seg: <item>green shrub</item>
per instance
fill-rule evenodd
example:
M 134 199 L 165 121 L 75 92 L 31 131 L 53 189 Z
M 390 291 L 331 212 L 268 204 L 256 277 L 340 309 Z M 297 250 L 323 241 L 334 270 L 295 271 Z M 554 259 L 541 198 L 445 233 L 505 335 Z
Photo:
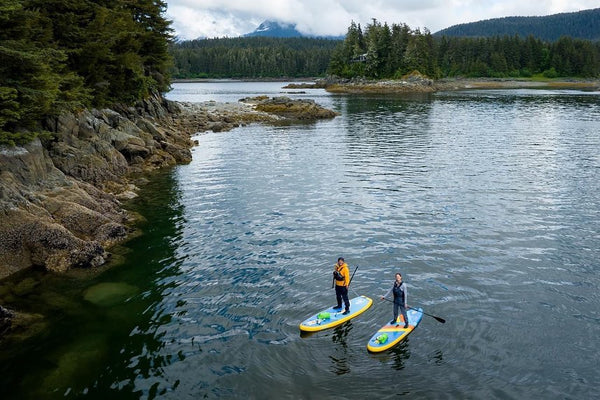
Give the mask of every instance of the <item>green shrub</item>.
M 544 71 L 543 74 L 544 77 L 552 79 L 552 78 L 556 78 L 559 76 L 557 72 L 554 67 Z

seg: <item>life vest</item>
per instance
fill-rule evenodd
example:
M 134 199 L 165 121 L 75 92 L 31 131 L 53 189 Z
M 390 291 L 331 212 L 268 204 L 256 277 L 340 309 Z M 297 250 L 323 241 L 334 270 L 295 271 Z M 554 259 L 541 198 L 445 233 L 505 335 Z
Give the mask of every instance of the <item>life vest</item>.
M 394 302 L 401 305 L 404 305 L 405 301 L 404 285 L 403 281 L 399 286 L 395 281 L 394 284 L 392 291 L 393 291 L 394 298 Z
M 334 275 L 335 282 L 337 286 L 345 286 L 349 285 L 349 271 L 348 266 L 345 262 L 342 266 L 335 264 Z

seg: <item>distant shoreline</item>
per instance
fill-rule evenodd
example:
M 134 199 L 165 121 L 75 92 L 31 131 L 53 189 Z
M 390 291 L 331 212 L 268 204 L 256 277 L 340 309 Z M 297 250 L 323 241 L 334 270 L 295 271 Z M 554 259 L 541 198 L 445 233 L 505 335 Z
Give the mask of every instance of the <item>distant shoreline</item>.
M 477 90 L 504 89 L 550 89 L 594 91 L 600 91 L 600 79 L 587 79 L 569 78 L 546 80 L 540 80 L 521 78 L 448 78 L 433 80 L 420 76 L 414 76 L 407 79 L 393 80 L 357 80 L 329 82 L 324 85 L 317 83 L 317 87 L 324 87 L 327 91 L 335 93 L 370 93 L 374 94 L 397 93 L 430 93 L 444 91 Z M 298 88 L 303 87 L 292 83 L 289 87 Z
M 194 78 L 176 79 L 172 79 L 172 83 L 197 83 L 220 82 L 314 82 L 321 78 L 309 77 L 300 78 L 294 77 L 289 78 Z
M 306 78 L 225 78 L 221 79 L 205 78 L 175 79 L 172 83 L 204 83 L 249 82 L 292 82 L 292 84 L 283 88 L 296 89 L 325 89 L 333 93 L 388 93 L 411 92 L 431 92 L 455 90 L 488 89 L 523 89 L 527 88 L 596 91 L 600 91 L 600 79 L 568 78 L 563 78 L 544 80 L 539 80 L 527 78 L 445 78 L 438 80 L 428 80 L 407 82 L 402 80 L 385 80 L 331 81 L 327 78 L 304 77 Z
M 547 80 L 538 80 L 523 78 L 454 78 L 450 79 L 443 79 L 435 81 L 434 85 L 440 90 L 457 90 L 480 89 L 516 89 L 529 88 L 568 89 L 600 91 L 600 79 L 567 78 Z

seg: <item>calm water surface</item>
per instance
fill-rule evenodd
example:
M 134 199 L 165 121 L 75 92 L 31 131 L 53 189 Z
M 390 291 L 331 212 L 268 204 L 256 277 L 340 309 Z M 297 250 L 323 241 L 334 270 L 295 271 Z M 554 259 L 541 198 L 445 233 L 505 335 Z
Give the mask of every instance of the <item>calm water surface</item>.
M 534 90 L 495 90 L 398 97 L 336 96 L 320 91 L 286 93 L 292 97 L 307 97 L 342 113 L 335 120 L 284 127 L 253 125 L 228 132 L 200 134 L 191 164 L 156 174 L 131 207 L 144 215 L 143 234 L 119 250 L 124 263 L 92 278 L 78 275 L 58 279 L 34 271 L 0 284 L 0 295 L 7 306 L 38 313 L 39 335 L 3 344 L 0 383 L 8 398 L 154 398 L 177 399 L 218 398 L 407 398 L 452 399 L 592 398 L 597 396 L 600 319 L 600 249 L 600 93 Z M 344 256 L 352 268 L 359 267 L 351 286 L 351 295 L 365 294 L 376 301 L 368 312 L 338 328 L 301 338 L 297 325 L 311 314 L 334 303 L 330 271 L 338 256 Z M 391 316 L 391 306 L 378 300 L 391 283 L 395 272 L 401 270 L 409 286 L 409 304 L 446 319 L 445 325 L 427 316 L 404 343 L 383 354 L 369 355 L 365 346 L 372 333 Z M 281 95 L 281 83 L 176 83 L 168 98 L 185 101 L 231 101 L 258 94 Z

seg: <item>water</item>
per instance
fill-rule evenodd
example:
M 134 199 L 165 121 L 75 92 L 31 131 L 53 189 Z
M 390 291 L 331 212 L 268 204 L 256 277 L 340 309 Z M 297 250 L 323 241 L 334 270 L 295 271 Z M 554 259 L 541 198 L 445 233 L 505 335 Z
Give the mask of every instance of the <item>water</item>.
M 242 82 L 234 80 L 219 80 L 217 81 L 194 82 L 184 83 L 174 83 L 172 92 L 167 93 L 167 98 L 178 101 L 187 102 L 203 102 L 207 101 L 236 102 L 242 98 L 259 96 L 263 95 L 276 96 L 286 96 L 296 98 L 316 99 L 325 100 L 329 97 L 324 89 L 292 89 L 284 88 L 289 82 Z M 301 82 L 293 82 L 297 84 Z
M 600 235 L 600 93 L 535 90 L 492 90 L 405 96 L 332 96 L 323 91 L 285 94 L 294 97 L 309 97 L 342 113 L 335 120 L 284 127 L 253 125 L 228 132 L 200 134 L 191 164 L 158 173 L 131 206 L 146 217 L 142 235 L 119 250 L 125 262 L 93 277 L 77 274 L 63 279 L 32 271 L 14 279 L 23 290 L 4 296 L 4 304 L 41 314 L 39 335 L 2 345 L 0 383 L 8 398 L 246 398 L 269 399 L 292 398 L 496 398 L 595 398 L 600 379 L 597 370 L 600 296 L 598 270 Z M 338 256 L 344 256 L 353 270 L 359 265 L 350 293 L 372 296 L 375 305 L 361 316 L 338 328 L 301 338 L 297 325 L 311 314 L 334 303 L 330 271 Z M 392 283 L 394 272 L 401 271 L 409 287 L 409 304 L 446 319 L 445 325 L 427 316 L 405 342 L 389 351 L 373 355 L 366 351 L 367 340 L 392 315 L 391 305 L 377 299 Z M 222 84 L 176 84 L 168 97 L 178 100 L 232 100 L 260 94 L 280 95 L 282 83 L 231 83 Z

